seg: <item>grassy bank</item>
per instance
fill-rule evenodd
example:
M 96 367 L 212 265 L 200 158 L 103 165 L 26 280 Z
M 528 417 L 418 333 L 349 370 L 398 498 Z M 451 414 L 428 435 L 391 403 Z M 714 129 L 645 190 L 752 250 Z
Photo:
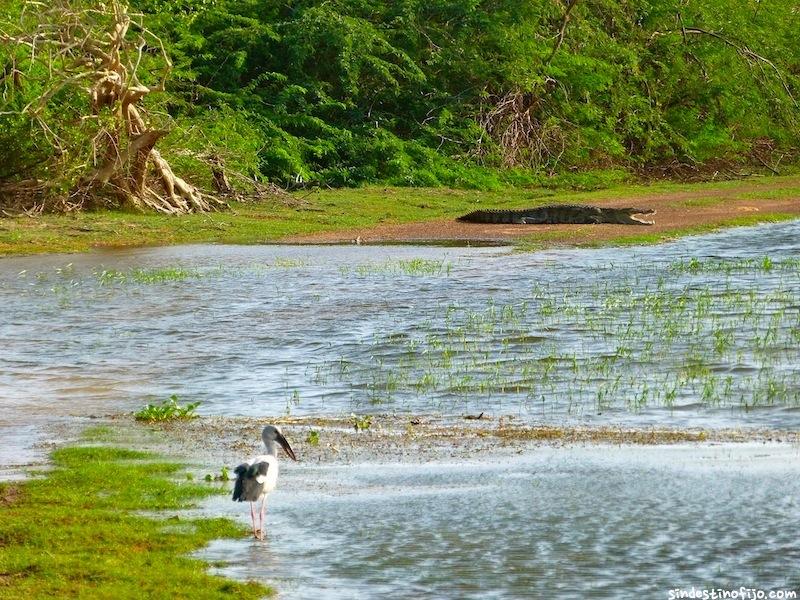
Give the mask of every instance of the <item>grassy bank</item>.
M 152 454 L 117 448 L 101 446 L 65 448 L 55 451 L 52 456 L 55 468 L 44 477 L 27 481 L 0 484 L 0 598 L 78 597 L 83 598 L 261 598 L 272 591 L 256 583 L 240 583 L 207 574 L 207 564 L 186 555 L 214 539 L 241 536 L 241 528 L 228 519 L 188 519 L 174 515 L 162 520 L 140 516 L 139 511 L 174 511 L 190 506 L 192 502 L 218 492 L 211 486 L 174 482 L 183 467 Z
M 542 188 L 531 189 L 511 188 L 499 191 L 454 190 L 442 188 L 370 188 L 326 190 L 296 194 L 288 202 L 234 203 L 229 211 L 173 217 L 161 215 L 106 211 L 0 219 L 0 256 L 54 252 L 82 252 L 93 248 L 192 243 L 220 243 L 251 244 L 289 240 L 296 236 L 367 228 L 383 224 L 420 222 L 451 219 L 477 208 L 520 208 L 552 203 L 597 203 L 626 199 L 632 203 L 663 195 L 663 207 L 700 213 L 738 201 L 746 201 L 758 207 L 759 201 L 800 198 L 800 176 L 696 184 L 662 183 L 651 185 L 624 185 L 591 192 L 560 191 Z M 778 220 L 792 215 L 762 210 L 746 215 L 732 213 L 727 220 L 710 225 L 700 222 L 690 227 L 683 226 L 656 233 L 634 228 L 619 243 L 650 243 L 673 237 L 706 231 L 712 228 Z M 560 232 L 544 232 L 528 238 L 529 247 L 583 244 L 580 234 L 565 235 Z

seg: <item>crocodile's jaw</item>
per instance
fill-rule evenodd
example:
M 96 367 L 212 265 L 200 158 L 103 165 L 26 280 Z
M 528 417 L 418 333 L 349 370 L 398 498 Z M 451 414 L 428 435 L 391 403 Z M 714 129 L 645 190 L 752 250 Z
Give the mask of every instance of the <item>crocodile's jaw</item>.
M 642 219 L 636 216 L 630 215 L 631 220 L 639 224 L 646 225 L 650 226 L 655 224 L 655 221 Z M 656 210 L 650 210 L 646 213 L 641 213 L 644 214 L 652 215 L 656 214 Z

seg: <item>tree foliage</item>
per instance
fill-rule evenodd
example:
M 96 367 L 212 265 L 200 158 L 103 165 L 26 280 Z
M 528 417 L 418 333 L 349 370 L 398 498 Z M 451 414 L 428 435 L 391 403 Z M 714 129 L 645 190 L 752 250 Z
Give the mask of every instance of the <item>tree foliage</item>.
M 30 0 L 21 7 L 17 30 L 4 31 L 0 38 L 8 47 L 7 71 L 10 75 L 8 108 L 9 126 L 4 133 L 12 139 L 26 119 L 34 128 L 31 136 L 39 145 L 34 153 L 41 153 L 44 167 L 69 186 L 67 199 L 62 199 L 62 210 L 98 203 L 175 213 L 211 210 L 219 201 L 204 194 L 175 174 L 155 145 L 169 132 L 152 119 L 144 105 L 149 94 L 164 92 L 171 65 L 160 39 L 146 28 L 141 15 L 133 15 L 117 0 L 105 5 L 55 0 L 46 7 Z
M 630 169 L 700 167 L 706 163 L 735 164 L 749 160 L 771 165 L 782 156 L 792 156 L 797 145 L 800 49 L 795 41 L 800 19 L 794 0 L 626 0 L 289 0 L 281 3 L 258 0 L 134 0 L 135 9 L 144 13 L 147 26 L 163 40 L 174 65 L 172 84 L 158 105 L 188 136 L 189 149 L 209 147 L 240 171 L 288 186 L 303 184 L 350 185 L 376 181 L 402 185 L 494 186 L 503 181 L 521 181 L 533 174 L 614 166 Z M 19 155 L 33 161 L 36 142 L 22 139 Z

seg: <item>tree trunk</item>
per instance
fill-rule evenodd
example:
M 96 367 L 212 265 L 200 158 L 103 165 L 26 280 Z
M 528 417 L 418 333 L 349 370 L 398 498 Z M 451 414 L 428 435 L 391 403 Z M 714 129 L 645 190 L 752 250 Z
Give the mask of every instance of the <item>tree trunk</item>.
M 47 104 L 57 92 L 69 86 L 88 86 L 89 107 L 100 128 L 90 140 L 95 158 L 88 174 L 81 178 L 73 196 L 104 204 L 115 197 L 125 205 L 172 214 L 208 211 L 224 205 L 222 201 L 206 194 L 176 175 L 167 161 L 156 149 L 156 143 L 169 132 L 150 125 L 143 103 L 148 94 L 162 91 L 172 66 L 160 41 L 140 23 L 134 23 L 126 6 L 115 0 L 98 8 L 77 9 L 71 0 L 54 0 L 46 9 L 38 2 L 30 4 L 37 12 L 37 27 L 18 36 L 0 36 L 0 41 L 15 42 L 29 49 L 30 60 L 44 65 L 50 75 L 48 91 L 23 110 L 49 131 L 41 116 Z M 163 68 L 157 85 L 144 86 L 137 78 L 145 46 L 161 48 Z M 60 152 L 65 143 L 56 138 L 53 142 Z M 111 124 L 105 116 L 111 114 Z M 18 71 L 14 64 L 12 74 Z

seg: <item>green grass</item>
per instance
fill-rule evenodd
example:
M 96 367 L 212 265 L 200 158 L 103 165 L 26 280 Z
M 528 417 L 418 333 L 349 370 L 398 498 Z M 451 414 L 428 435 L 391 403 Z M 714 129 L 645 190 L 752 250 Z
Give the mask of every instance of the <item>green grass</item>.
M 783 188 L 768 190 L 764 190 L 753 192 L 748 192 L 737 194 L 735 198 L 746 200 L 770 200 L 791 198 L 800 196 L 800 187 L 794 186 L 783 187 Z
M 714 206 L 720 203 L 720 197 L 706 197 L 704 198 L 695 198 L 688 200 L 681 200 L 670 203 L 670 206 L 675 208 L 688 207 L 702 208 Z M 725 200 L 730 199 L 726 197 Z
M 220 492 L 214 486 L 174 481 L 183 468 L 180 464 L 165 462 L 153 454 L 110 447 L 71 447 L 55 451 L 51 456 L 55 468 L 40 479 L 0 484 L 0 597 L 9 599 L 44 598 L 183 598 L 200 599 L 223 598 L 259 598 L 273 592 L 257 583 L 241 583 L 210 575 L 204 562 L 186 556 L 214 539 L 243 536 L 242 528 L 228 519 L 189 519 L 169 513 L 191 506 L 196 500 Z M 141 516 L 140 511 L 163 511 L 166 519 L 157 519 Z M 88 439 L 106 438 L 108 431 L 89 432 Z
M 352 272 L 361 277 L 366 277 L 374 275 L 397 276 L 401 275 L 412 276 L 431 276 L 450 275 L 452 264 L 443 260 L 435 260 L 418 258 L 404 260 L 400 259 L 394 259 L 381 262 L 370 262 L 356 265 L 352 267 L 344 266 L 340 270 L 344 276 Z
M 225 243 L 248 244 L 280 241 L 290 236 L 368 227 L 384 223 L 402 223 L 452 218 L 479 208 L 520 208 L 559 202 L 582 203 L 616 199 L 635 198 L 644 194 L 726 192 L 727 197 L 700 199 L 691 197 L 679 202 L 691 207 L 693 202 L 703 205 L 723 203 L 741 193 L 763 198 L 765 194 L 792 196 L 798 188 L 798 177 L 776 177 L 750 180 L 695 184 L 669 183 L 618 185 L 601 190 L 588 192 L 515 187 L 494 191 L 455 190 L 443 188 L 395 188 L 373 187 L 323 190 L 295 194 L 293 205 L 280 202 L 234 203 L 229 211 L 176 217 L 155 214 L 103 211 L 64 215 L 46 215 L 35 218 L 24 217 L 0 219 L 0 255 L 32 254 L 46 252 L 81 252 L 93 248 L 192 243 Z M 171 280 L 195 275 L 177 272 L 160 274 L 123 274 L 126 280 Z M 744 185 L 764 191 L 741 190 Z M 762 221 L 763 214 L 753 220 Z
M 132 283 L 145 284 L 156 284 L 174 281 L 182 281 L 192 278 L 200 278 L 202 275 L 195 269 L 188 269 L 177 267 L 167 267 L 163 268 L 152 268 L 148 269 L 140 268 L 134 268 L 127 271 L 111 270 L 104 270 L 95 273 L 99 283 L 103 285 Z

